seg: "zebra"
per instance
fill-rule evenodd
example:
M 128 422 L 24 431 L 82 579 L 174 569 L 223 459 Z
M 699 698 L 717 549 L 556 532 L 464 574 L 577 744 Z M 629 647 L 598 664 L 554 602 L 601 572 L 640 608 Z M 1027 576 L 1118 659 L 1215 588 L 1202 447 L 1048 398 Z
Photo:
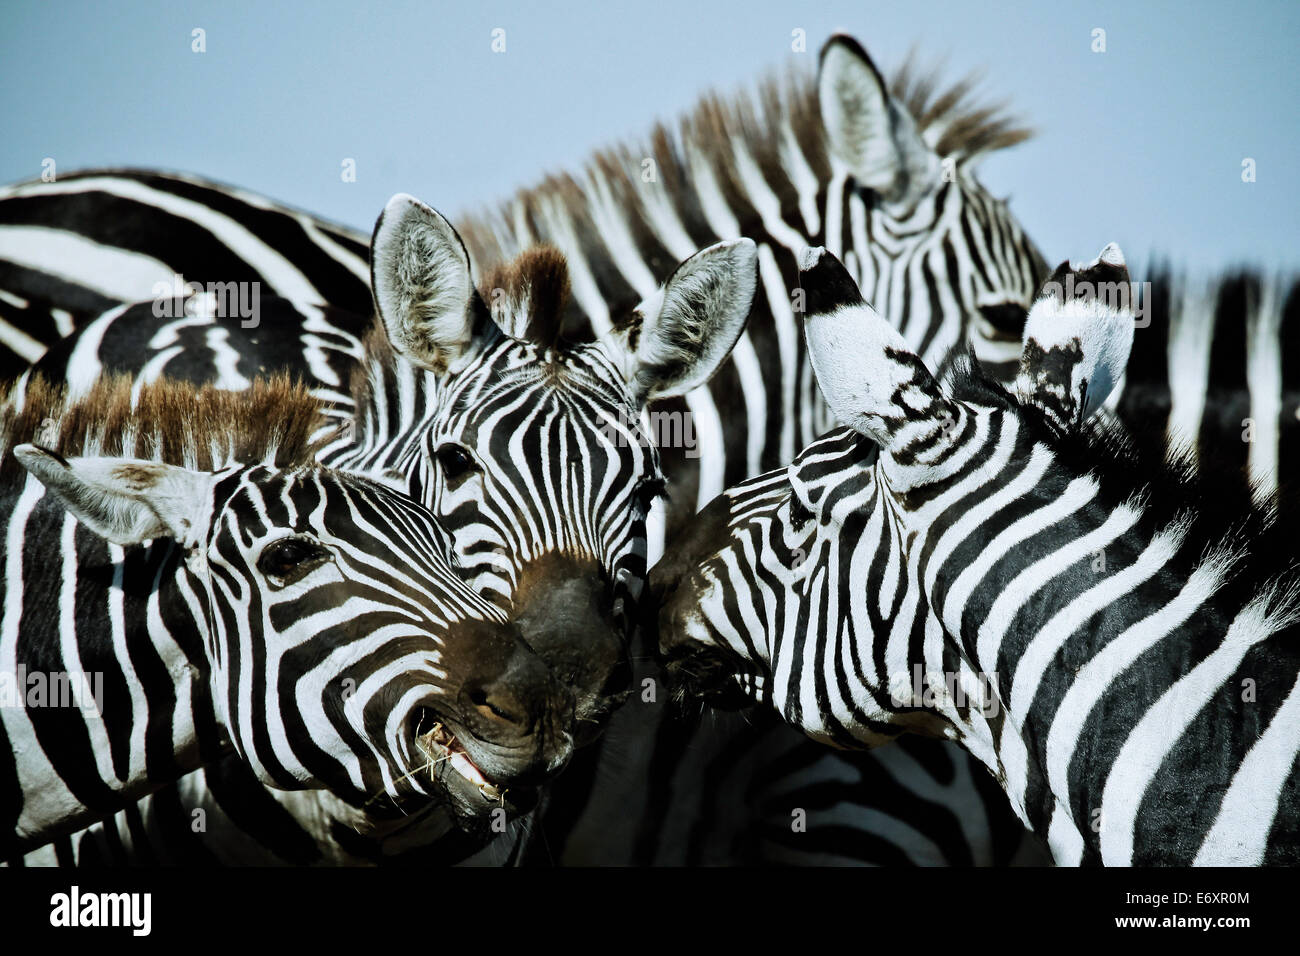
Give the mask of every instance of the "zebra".
M 425 502 L 450 529 L 459 572 L 483 595 L 509 611 L 530 645 L 576 694 L 575 737 L 579 746 L 594 739 L 625 695 L 627 652 L 623 636 L 645 575 L 645 515 L 662 484 L 654 443 L 639 425 L 638 407 L 654 397 L 694 388 L 723 360 L 747 318 L 755 286 L 753 245 L 748 239 L 718 243 L 685 260 L 657 293 L 595 344 L 560 341 L 555 318 L 561 314 L 567 282 L 563 259 L 552 250 L 535 249 L 489 275 L 495 316 L 474 286 L 467 254 L 453 227 L 437 211 L 401 194 L 388 203 L 375 228 L 372 281 L 380 324 L 364 337 L 363 361 L 353 374 L 356 412 L 343 436 L 326 436 L 319 461 L 390 482 Z M 189 801 L 211 802 L 200 781 L 184 785 Z M 325 856 L 357 856 L 331 845 Z M 69 362 L 70 379 L 78 378 L 77 363 Z M 314 822 L 319 806 L 307 807 Z
M 1065 278 L 1112 288 L 1129 285 L 1123 255 L 1113 244 L 1085 266 L 1063 265 L 1045 284 L 1028 317 L 1020 369 L 1010 391 L 987 378 L 971 360 L 945 390 L 892 328 L 864 302 L 848 271 L 824 249 L 809 249 L 803 264 L 807 335 L 819 382 L 845 426 L 806 448 L 787 468 L 752 480 L 716 501 L 663 575 L 654 575 L 660 645 L 685 693 L 712 696 L 726 706 L 759 700 L 817 740 L 840 746 L 877 746 L 908 732 L 957 740 L 992 771 L 1023 821 L 1046 840 L 1058 864 L 1275 864 L 1300 862 L 1299 656 L 1300 584 L 1287 509 L 1223 509 L 1212 477 L 1179 460 L 1145 469 L 1111 428 L 1088 423 L 1123 374 L 1135 334 L 1128 300 L 1066 296 Z
M 1042 268 L 1041 257 L 1004 206 L 980 187 L 972 168 L 984 153 L 1020 142 L 1028 134 L 1005 116 L 970 106 L 965 84 L 936 97 L 933 80 L 905 71 L 888 90 L 882 75 L 856 40 L 836 36 L 824 47 L 816 82 L 800 77 L 764 85 L 759 98 L 729 106 L 710 98 L 673 134 L 659 127 L 649 148 L 626 147 L 599 154 L 584 178 L 560 177 L 521 194 L 498 212 L 462 221 L 461 230 L 476 262 L 492 262 L 543 240 L 565 252 L 573 277 L 572 334 L 598 334 L 670 272 L 675 261 L 703 242 L 743 234 L 757 238 L 762 295 L 732 358 L 708 386 L 656 407 L 694 426 L 695 446 L 660 449 L 675 488 L 671 509 L 651 526 L 651 555 L 687 525 L 694 511 L 729 483 L 780 463 L 831 424 L 797 333 L 788 289 L 797 275 L 796 254 L 806 241 L 822 241 L 843 252 L 875 289 L 875 300 L 936 363 L 972 332 L 986 360 L 1006 365 Z M 177 225 L 204 232 L 204 245 L 222 244 L 239 265 L 219 273 L 281 292 L 319 286 L 322 263 L 350 261 L 338 274 L 364 275 L 364 258 L 347 259 L 345 239 L 323 227 L 311 234 L 307 218 L 248 196 L 153 174 L 93 175 L 49 187 L 20 187 L 0 204 L 19 206 L 0 220 L 23 228 L 48 223 L 75 233 L 88 208 L 112 207 L 114 224 L 144 221 L 154 259 L 169 263 L 149 274 L 150 282 L 179 273 L 199 281 L 219 274 L 182 260 L 184 244 L 156 241 Z M 0 285 L 40 302 L 48 291 L 19 269 L 15 280 L 0 273 Z M 93 247 L 114 255 L 130 247 L 115 236 L 90 237 Z M 139 362 L 141 339 L 121 331 L 122 353 Z M 659 708 L 645 707 L 623 720 L 658 722 Z M 354 306 L 366 290 L 356 289 L 330 303 Z M 663 179 L 642 181 L 647 157 Z M 284 236 L 268 250 L 248 238 Z M 631 737 L 646 733 L 633 722 Z M 291 329 L 282 338 L 303 340 Z
M 1278 438 L 1278 453 L 1270 453 L 1271 441 L 1244 442 L 1238 437 L 1244 426 L 1243 418 L 1252 418 L 1265 423 L 1273 419 L 1267 414 L 1252 416 L 1240 414 L 1240 407 L 1230 415 L 1223 411 L 1231 404 L 1223 401 L 1205 401 L 1197 388 L 1188 389 L 1176 384 L 1188 378 L 1184 369 L 1209 369 L 1209 378 L 1202 371 L 1191 377 L 1191 381 L 1209 381 L 1209 388 L 1226 388 L 1231 395 L 1249 394 L 1252 409 L 1275 401 L 1273 390 L 1255 388 L 1258 376 L 1246 374 L 1247 362 L 1238 359 L 1248 350 L 1268 356 L 1268 350 L 1255 348 L 1256 338 L 1231 339 L 1243 329 L 1282 329 L 1281 340 L 1289 343 L 1297 327 L 1292 316 L 1300 300 L 1295 293 L 1295 282 L 1260 280 L 1252 276 L 1210 282 L 1202 289 L 1188 289 L 1182 277 L 1155 272 L 1151 300 L 1157 325 L 1165 315 L 1169 332 L 1164 338 L 1145 332 L 1138 335 L 1119 411 L 1126 424 L 1135 425 L 1148 418 L 1152 401 L 1168 409 L 1160 418 L 1169 420 L 1171 441 L 1187 435 L 1188 420 L 1193 439 L 1204 449 L 1201 458 L 1216 458 L 1223 454 L 1255 456 L 1258 450 L 1266 451 L 1264 469 L 1269 468 L 1268 457 L 1278 461 L 1277 471 L 1287 475 L 1290 445 Z M 142 190 L 141 196 L 150 202 L 160 198 L 168 207 L 168 219 L 202 231 L 198 216 L 191 220 L 173 196 L 224 212 L 230 219 L 245 222 L 249 233 L 278 238 L 272 244 L 284 255 L 282 260 L 297 264 L 312 261 L 312 269 L 299 269 L 321 287 L 316 277 L 329 271 L 331 259 L 348 265 L 333 272 L 340 285 L 349 287 L 329 294 L 330 303 L 353 303 L 356 311 L 363 312 L 368 305 L 368 291 L 364 286 L 364 238 L 305 216 L 271 208 L 263 200 L 229 190 L 223 192 L 198 182 L 140 173 L 132 176 L 152 194 Z M 555 231 L 555 238 L 561 246 L 568 237 L 571 256 L 580 236 L 586 260 L 600 259 L 601 253 L 591 237 L 604 234 L 593 226 L 596 216 L 567 213 L 566 203 L 598 193 L 598 182 L 579 182 L 567 179 L 554 183 L 557 189 L 548 194 L 545 189 L 526 194 L 525 198 L 535 200 L 530 207 L 521 198 L 504 210 L 485 245 L 511 243 L 512 221 L 523 221 L 528 228 L 528 238 L 536 238 L 539 228 L 538 221 L 564 223 L 564 216 L 576 224 Z M 1282 365 L 1282 414 L 1279 422 L 1283 431 L 1292 424 L 1286 413 L 1295 406 L 1296 378 L 1290 357 L 1300 353 L 1288 346 L 1280 350 Z M 239 247 L 239 269 L 253 262 L 258 268 L 247 269 L 251 276 L 267 278 L 277 270 L 262 267 L 258 252 L 249 247 Z M 605 261 L 596 261 L 587 269 L 597 282 L 617 284 L 617 271 Z M 1211 327 L 1185 320 L 1189 316 L 1214 316 L 1213 353 L 1200 334 L 1190 334 L 1193 329 Z M 176 268 L 158 272 L 167 279 L 174 272 L 203 277 L 200 266 L 195 268 Z M 694 123 L 695 129 L 706 129 L 715 124 L 702 110 Z M 724 157 L 715 163 L 715 179 L 732 165 Z M 182 243 L 160 243 L 160 247 L 169 248 L 165 260 L 177 254 Z M 729 428 L 725 435 L 733 446 L 744 445 L 747 452 L 749 443 L 732 440 L 739 433 Z M 777 182 L 776 194 L 781 196 L 781 208 L 788 207 L 787 190 Z M 800 212 L 811 209 L 822 216 L 815 199 L 813 204 L 800 203 Z M 167 230 L 156 228 L 154 224 L 141 234 L 165 235 Z M 669 136 L 666 130 L 656 133 L 656 142 L 669 143 Z M 111 302 L 106 296 L 97 306 L 86 312 L 88 316 Z M 1234 349 L 1224 349 L 1218 342 L 1222 337 L 1235 344 Z M 694 463 L 686 460 L 679 463 L 688 476 Z M 801 218 L 791 213 L 782 218 L 797 225 Z M 804 121 L 794 115 L 790 120 L 792 131 Z M 123 216 L 105 217 L 99 221 L 121 223 Z M 1239 308 L 1244 308 L 1249 318 L 1246 322 L 1238 320 Z M 77 190 L 77 179 L 69 179 L 65 189 Z M 736 185 L 732 181 L 723 193 L 736 194 Z M 0 297 L 0 309 L 9 313 L 5 306 L 11 298 Z M 761 168 L 767 175 L 774 166 L 770 163 L 760 163 Z M 782 129 L 779 142 L 785 144 L 792 142 Z M 312 229 L 329 238 L 322 242 L 312 234 Z M 133 202 L 130 212 L 138 216 L 140 205 Z M 818 431 L 827 421 L 817 421 L 811 431 Z M 678 161 L 669 168 L 686 169 L 686 164 Z M 1224 443 L 1217 440 L 1226 432 L 1232 439 Z M 203 240 L 210 243 L 212 236 L 226 233 L 208 233 Z M 0 213 L 0 221 L 13 222 L 4 213 Z M 797 437 L 800 443 L 810 437 L 807 433 Z M 113 199 L 126 200 L 124 190 Z M 697 497 L 707 498 L 708 490 L 702 490 Z M 467 231 L 467 237 L 474 248 L 474 237 Z M 820 186 L 813 195 L 826 195 Z M 0 203 L 0 209 L 9 205 L 10 199 Z M 876 306 L 884 308 L 878 297 L 874 299 Z M 735 417 L 727 416 L 729 426 L 735 422 Z M 1146 361 L 1139 363 L 1139 356 L 1144 354 L 1144 345 Z M 10 287 L 18 285 L 6 280 L 3 285 Z M 790 153 L 797 166 L 798 153 Z M 19 306 L 26 306 L 26 300 L 17 299 Z M 1180 434 L 1175 426 L 1180 424 L 1185 428 Z M 1159 445 L 1139 444 L 1139 449 Z M 707 455 L 708 445 L 702 445 L 703 454 Z M 721 105 L 714 101 L 715 113 Z M 1277 381 L 1271 375 L 1265 382 Z M 810 242 L 819 238 L 810 234 Z M 134 297 L 143 295 L 143 288 Z M 734 453 L 727 460 L 737 459 Z
M 708 389 L 688 398 L 699 435 L 699 459 L 672 450 L 674 481 L 701 506 L 730 482 L 780 463 L 830 425 L 796 333 L 789 293 L 797 274 L 796 253 L 810 240 L 822 241 L 858 265 L 882 310 L 937 364 L 972 332 L 987 361 L 1005 366 L 1014 359 L 1021 322 L 1043 270 L 1042 258 L 1004 205 L 980 186 L 973 169 L 984 154 L 1022 142 L 1029 132 L 999 113 L 971 105 L 969 83 L 936 95 L 934 79 L 906 67 L 891 87 L 857 40 L 836 35 L 823 48 L 817 79 L 794 74 L 730 105 L 707 98 L 674 135 L 659 126 L 648 145 L 619 147 L 596 154 L 584 177 L 559 177 L 522 192 L 497 210 L 463 218 L 458 227 L 474 262 L 489 268 L 541 242 L 556 246 L 568 259 L 573 293 L 565 323 L 571 338 L 600 337 L 670 276 L 677 263 L 710 243 L 749 235 L 759 243 L 762 294 L 737 352 Z M 53 182 L 24 184 L 0 192 L 0 287 L 30 307 L 60 302 L 76 322 L 98 313 L 76 313 L 68 285 L 98 293 L 100 305 L 150 300 L 180 277 L 203 285 L 259 282 L 261 293 L 368 315 L 370 304 L 364 238 L 242 191 L 150 172 L 94 171 Z M 173 341 L 149 346 L 157 328 L 119 338 L 118 350 L 135 347 L 137 364 L 173 346 Z M 317 329 L 283 329 L 311 364 L 320 347 L 307 339 L 330 328 L 318 321 Z M 643 182 L 643 159 L 651 160 L 657 177 Z M 690 521 L 684 504 L 673 525 Z M 893 145 L 883 153 L 874 143 L 881 137 Z M 247 344 L 253 355 L 271 345 Z
M 310 436 L 319 402 L 283 378 L 234 393 L 167 382 L 138 386 L 122 378 L 103 381 L 79 400 L 38 379 L 10 398 L 0 419 L 0 480 L 5 506 L 0 634 L 0 671 L 9 687 L 0 721 L 1 859 L 16 855 L 100 818 L 202 765 L 232 755 L 263 785 L 283 790 L 324 789 L 376 828 L 456 825 L 482 831 L 490 814 L 527 811 L 538 787 L 567 764 L 574 745 L 574 698 L 497 608 L 464 583 L 452 564 L 449 537 L 427 509 L 386 485 L 316 464 Z
M 653 437 L 642 430 L 639 411 L 647 402 L 695 389 L 722 363 L 745 324 L 756 285 L 754 244 L 746 238 L 716 243 L 686 258 L 665 282 L 594 344 L 563 340 L 560 324 L 570 284 L 564 258 L 552 249 L 537 247 L 488 272 L 482 294 L 475 286 L 471 261 L 457 230 L 437 211 L 404 193 L 392 198 L 376 222 L 371 255 L 376 319 L 331 309 L 328 316 L 345 331 L 332 357 L 351 364 L 330 369 L 331 378 L 348 377 L 346 393 L 333 382 L 315 391 L 343 421 L 322 443 L 321 463 L 386 480 L 427 504 L 451 531 L 456 561 L 472 586 L 511 610 L 542 657 L 574 678 L 579 723 L 597 732 L 625 694 L 624 618 L 630 619 L 646 570 L 645 516 L 664 484 Z M 86 338 L 37 362 L 32 372 L 83 389 L 106 374 L 128 370 L 116 343 L 108 352 L 84 351 Z M 179 344 L 163 348 L 164 362 L 148 362 L 148 374 L 235 385 L 207 362 L 206 352 Z M 220 321 L 201 306 L 174 318 L 156 318 L 152 303 L 136 303 L 117 314 L 157 338 L 184 335 L 190 324 Z M 304 371 L 255 331 L 243 343 L 259 361 L 248 374 Z M 321 310 L 306 303 L 270 301 L 272 316 L 292 319 Z M 113 326 L 91 326 L 101 347 Z M 322 364 L 308 360 L 306 372 L 319 372 Z

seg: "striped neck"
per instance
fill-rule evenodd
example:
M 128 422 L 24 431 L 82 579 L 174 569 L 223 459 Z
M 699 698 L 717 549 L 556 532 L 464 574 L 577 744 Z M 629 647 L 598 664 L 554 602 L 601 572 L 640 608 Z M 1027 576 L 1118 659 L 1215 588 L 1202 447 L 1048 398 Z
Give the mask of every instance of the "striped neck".
M 923 589 L 946 636 L 941 660 L 926 654 L 928 668 L 960 660 L 959 675 L 996 690 L 997 717 L 988 724 L 958 720 L 964 739 L 994 731 L 994 769 L 1023 820 L 1047 840 L 1059 862 L 1243 861 L 1263 855 L 1269 822 L 1250 821 L 1251 794 L 1280 787 L 1300 743 L 1293 726 L 1271 718 L 1300 676 L 1300 655 L 1290 646 L 1297 616 L 1297 587 L 1277 580 L 1277 569 L 1247 552 L 1246 538 L 1268 537 L 1267 529 L 1205 517 L 1170 487 L 1139 486 L 1104 459 L 1080 469 L 1071 449 L 1050 448 L 1025 420 L 1010 412 L 978 411 L 986 437 L 971 442 L 982 450 L 941 482 L 909 488 L 904 498 L 923 503 L 895 511 Z M 1254 745 L 1268 738 L 1288 756 L 1251 774 L 1244 765 Z M 1245 704 L 1264 675 L 1283 686 L 1254 708 Z
M 229 749 L 215 719 L 206 680 L 207 596 L 185 569 L 178 550 L 170 541 L 128 550 L 104 543 L 42 497 L 42 487 L 32 479 L 14 500 L 4 554 L 5 596 L 0 636 L 0 673 L 25 677 L 21 705 L 0 711 L 11 752 L 46 756 L 24 761 L 14 782 L 22 796 L 1 828 L 19 849 L 90 824 Z M 31 540 L 60 541 L 58 558 L 23 547 L 24 532 Z M 23 582 L 57 581 L 58 593 L 43 601 L 38 589 Z M 61 689 L 79 685 L 92 688 L 90 701 L 61 695 Z M 61 564 L 61 574 L 48 573 L 52 559 Z M 47 612 L 50 605 L 62 609 L 56 616 Z
M 1186 475 L 1133 475 L 1121 455 L 1108 461 L 1104 444 L 1045 439 L 1041 427 L 1014 410 L 968 406 L 950 454 L 922 475 L 846 427 L 811 445 L 788 469 L 745 482 L 719 499 L 651 579 L 660 603 L 660 643 L 681 693 L 734 700 L 734 691 L 770 705 L 813 738 L 844 747 L 878 746 L 907 731 L 957 740 L 994 773 L 1023 821 L 1048 842 L 1060 863 L 1253 863 L 1296 858 L 1294 767 L 1300 744 L 1300 654 L 1294 646 L 1300 591 L 1274 556 L 1292 549 L 1259 515 L 1236 521 L 1213 507 L 1212 491 L 1189 495 Z

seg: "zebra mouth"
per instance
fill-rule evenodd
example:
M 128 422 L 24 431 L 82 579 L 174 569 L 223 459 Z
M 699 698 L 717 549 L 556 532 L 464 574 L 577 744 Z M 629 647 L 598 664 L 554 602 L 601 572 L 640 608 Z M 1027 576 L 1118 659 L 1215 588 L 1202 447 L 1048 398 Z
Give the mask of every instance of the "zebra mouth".
M 428 758 L 433 777 L 438 778 L 440 767 L 444 775 L 449 768 L 478 790 L 484 799 L 490 802 L 499 802 L 503 800 L 506 790 L 489 781 L 474 762 L 467 751 L 458 741 L 456 735 L 440 721 L 435 723 L 430 731 L 416 738 L 417 746 Z
M 761 676 L 745 666 L 733 655 L 720 648 L 693 643 L 669 650 L 663 659 L 674 704 L 683 712 L 688 711 L 692 701 L 701 701 L 719 710 L 742 710 L 753 706 L 757 701 L 756 695 L 762 682 Z

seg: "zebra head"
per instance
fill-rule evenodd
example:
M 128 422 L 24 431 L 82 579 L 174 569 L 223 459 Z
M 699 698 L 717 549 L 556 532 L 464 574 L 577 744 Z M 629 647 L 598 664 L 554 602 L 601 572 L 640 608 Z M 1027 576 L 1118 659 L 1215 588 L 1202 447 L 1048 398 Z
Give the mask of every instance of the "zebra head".
M 593 344 L 566 343 L 559 336 L 568 281 L 562 256 L 546 249 L 532 251 L 486 278 L 486 298 L 475 289 L 468 252 L 452 226 L 435 210 L 401 194 L 389 203 L 377 223 L 372 244 L 372 278 L 377 310 L 390 344 L 413 372 L 385 400 L 421 409 L 400 434 L 381 448 L 387 469 L 451 529 L 460 566 L 478 590 L 512 611 L 528 642 L 576 693 L 578 724 L 595 733 L 627 693 L 630 680 L 627 640 L 646 573 L 646 515 L 665 484 L 654 443 L 640 424 L 641 411 L 650 400 L 682 395 L 706 381 L 726 357 L 747 321 L 756 285 L 756 247 L 746 239 L 719 243 L 688 258 L 656 292 Z
M 808 446 L 789 467 L 748 480 L 716 499 L 653 574 L 659 644 L 680 698 L 701 696 L 726 707 L 764 700 L 813 737 L 844 746 L 878 745 L 906 729 L 941 736 L 959 721 L 953 710 L 912 705 L 912 666 L 962 671 L 962 622 L 949 622 L 948 644 L 934 639 L 945 623 L 935 613 L 953 582 L 934 572 L 950 560 L 954 575 L 968 567 L 961 557 L 936 548 L 926 535 L 936 507 L 946 521 L 971 523 L 978 510 L 976 471 L 983 456 L 1031 457 L 1035 441 L 1058 441 L 1079 435 L 1122 375 L 1132 341 L 1133 317 L 1128 308 L 1128 274 L 1118 247 L 1110 245 L 1091 264 L 1062 267 L 1045 283 L 1029 315 L 1018 373 L 1012 393 L 982 376 L 972 359 L 950 392 L 940 385 L 896 331 L 866 304 L 844 266 L 823 249 L 807 250 L 801 263 L 801 286 L 807 295 L 809 348 L 820 385 L 838 419 L 848 424 Z
M 979 358 L 1000 382 L 1014 374 L 1023 322 L 1046 265 L 1003 199 L 994 198 L 975 178 L 974 167 L 984 153 L 1021 142 L 1029 133 L 989 110 L 968 108 L 969 83 L 934 98 L 931 80 L 912 77 L 905 67 L 891 89 L 863 47 L 852 37 L 836 34 L 822 48 L 816 93 L 832 172 L 827 191 L 823 244 L 847 262 L 870 303 L 896 327 L 926 362 L 936 363 L 958 351 L 968 330 Z
M 465 585 L 447 560 L 447 538 L 427 509 L 382 484 L 312 464 L 284 467 L 235 465 L 207 472 L 129 457 L 68 457 L 30 443 L 14 448 L 15 457 L 82 526 L 116 546 L 157 542 L 145 570 L 157 593 L 157 619 L 150 617 L 149 638 L 157 646 L 167 632 L 187 650 L 181 668 L 203 670 L 194 722 L 209 721 L 263 783 L 279 789 L 323 788 L 377 816 L 446 804 L 467 823 L 483 819 L 497 806 L 526 807 L 534 787 L 562 767 L 571 752 L 572 698 L 496 609 Z

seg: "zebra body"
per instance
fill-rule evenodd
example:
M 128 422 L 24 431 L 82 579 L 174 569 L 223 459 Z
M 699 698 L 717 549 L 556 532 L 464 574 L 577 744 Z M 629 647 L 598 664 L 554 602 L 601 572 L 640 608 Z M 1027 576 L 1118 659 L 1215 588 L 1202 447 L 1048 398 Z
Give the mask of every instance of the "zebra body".
M 659 708 L 635 697 L 615 716 L 602 742 L 601 761 L 594 767 L 580 759 L 554 782 L 525 860 L 529 865 L 758 866 L 996 866 L 1051 863 L 1040 841 L 1027 831 L 983 766 L 954 744 L 915 737 L 898 746 L 872 751 L 840 751 L 810 743 L 805 735 L 761 711 L 731 712 L 691 706 L 685 718 L 664 691 Z M 649 749 L 635 735 L 651 721 L 657 720 L 655 746 Z
M 316 421 L 316 403 L 285 384 L 262 386 L 242 395 L 162 384 L 133 392 L 129 382 L 110 380 L 79 402 L 37 381 L 7 406 L 3 420 L 4 588 L 0 644 L 4 674 L 93 679 L 100 692 L 75 708 L 22 687 L 22 701 L 1 714 L 7 755 L 0 781 L 5 803 L 5 857 L 93 821 L 206 763 L 232 753 L 261 784 L 281 789 L 321 789 L 378 820 L 451 814 L 473 825 L 498 805 L 514 807 L 505 790 L 513 784 L 521 796 L 564 764 L 572 749 L 572 697 L 490 604 L 465 585 L 450 563 L 448 538 L 426 509 L 382 485 L 316 465 L 306 436 Z M 456 737 L 434 734 L 436 721 Z M 245 454 L 262 464 L 237 464 Z
M 814 738 L 842 746 L 875 746 L 908 731 L 957 740 L 994 773 L 1022 819 L 1048 842 L 1058 863 L 1152 864 L 1294 863 L 1300 858 L 1299 659 L 1294 644 L 1300 601 L 1293 567 L 1274 564 L 1276 554 L 1295 554 L 1283 519 L 1224 511 L 1210 487 L 1190 483 L 1186 471 L 1142 471 L 1113 439 L 1084 427 L 1121 375 L 1134 337 L 1132 313 L 1044 291 L 1030 314 L 1019 375 L 1010 394 L 972 370 L 945 392 L 895 333 L 863 303 L 846 270 L 823 250 L 812 250 L 806 264 L 809 345 L 829 401 L 848 426 L 807 448 L 787 470 L 755 479 L 716 502 L 694 541 L 658 583 L 662 648 L 686 686 L 700 693 L 765 701 Z M 1097 262 L 1068 271 L 1093 281 L 1128 281 L 1118 249 L 1108 247 Z

